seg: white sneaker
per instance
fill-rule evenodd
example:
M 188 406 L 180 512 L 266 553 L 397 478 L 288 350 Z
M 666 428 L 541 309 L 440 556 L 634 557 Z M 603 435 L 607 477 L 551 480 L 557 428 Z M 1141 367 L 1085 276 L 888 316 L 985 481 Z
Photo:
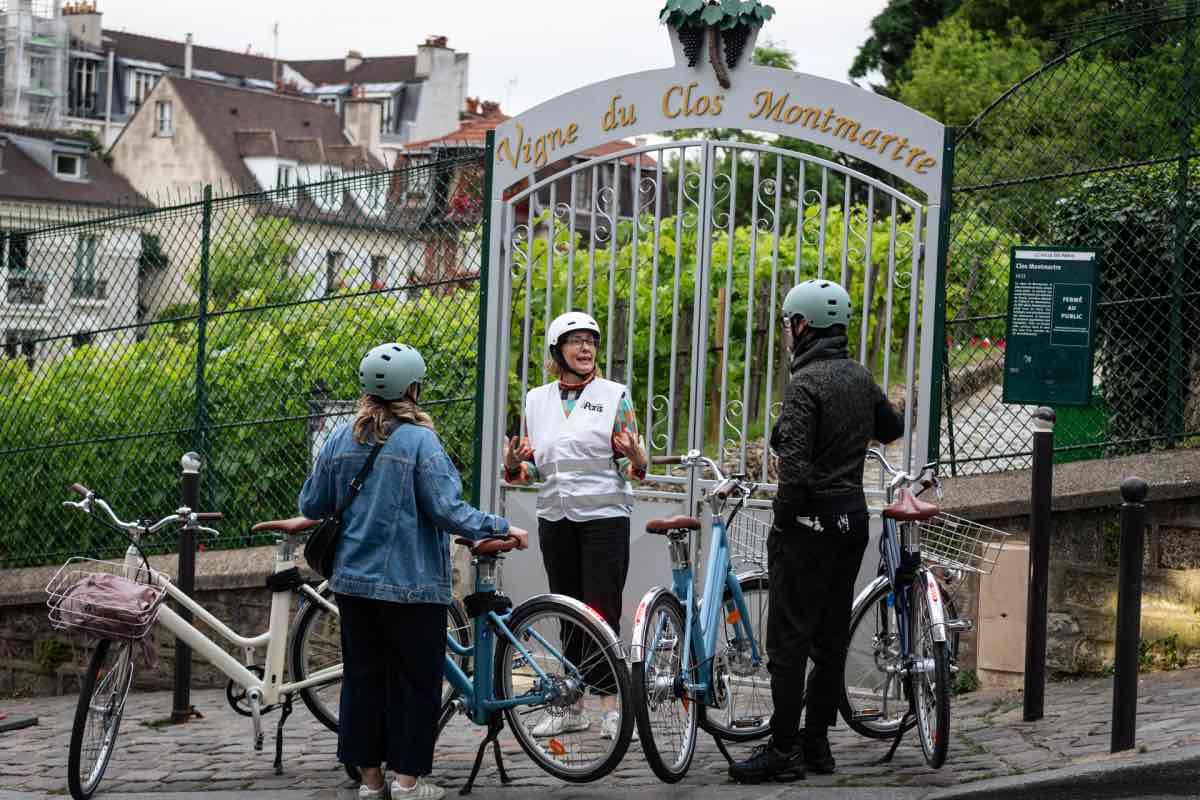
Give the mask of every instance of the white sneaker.
M 548 737 L 590 729 L 591 721 L 586 712 L 569 710 L 565 713 L 560 715 L 548 714 L 532 729 L 531 734 L 536 737 Z
M 371 789 L 365 783 L 359 785 L 358 792 L 358 796 L 359 800 L 386 800 L 388 787 L 386 781 L 377 789 Z
M 616 739 L 620 731 L 620 716 L 618 711 L 614 710 L 605 713 L 602 720 L 601 727 L 601 736 L 606 739 Z M 632 732 L 631 742 L 638 741 L 638 731 L 635 723 Z
M 418 779 L 417 783 L 411 788 L 402 788 L 398 781 L 393 780 L 390 787 L 392 800 L 399 800 L 399 798 L 406 798 L 412 800 L 439 800 L 445 796 L 445 790 L 435 784 L 429 783 L 423 779 Z

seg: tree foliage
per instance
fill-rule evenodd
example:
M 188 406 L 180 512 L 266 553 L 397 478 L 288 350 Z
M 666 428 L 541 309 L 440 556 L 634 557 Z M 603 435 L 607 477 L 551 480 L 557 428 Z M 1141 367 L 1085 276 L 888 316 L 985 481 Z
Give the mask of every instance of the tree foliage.
M 881 94 L 893 95 L 896 84 L 909 76 L 908 62 L 921 31 L 936 25 L 956 10 L 963 0 L 889 0 L 887 7 L 870 22 L 871 35 L 861 46 L 849 70 L 850 78 L 865 78 L 876 71 L 882 74 L 885 84 L 873 86 Z
M 1019 23 L 1014 23 L 1005 37 L 973 28 L 963 18 L 956 16 L 922 32 L 919 36 L 908 66 L 909 76 L 899 83 L 897 93 L 900 101 L 946 124 L 962 126 L 968 123 L 1011 86 L 1037 69 L 1042 61 L 1038 44 L 1027 37 Z

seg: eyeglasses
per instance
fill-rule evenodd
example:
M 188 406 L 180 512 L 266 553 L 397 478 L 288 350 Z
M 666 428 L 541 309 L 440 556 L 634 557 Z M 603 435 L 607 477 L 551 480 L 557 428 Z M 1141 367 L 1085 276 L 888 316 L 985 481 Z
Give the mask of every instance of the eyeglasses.
M 577 348 L 587 345 L 594 349 L 597 345 L 597 340 L 595 336 L 591 334 L 578 334 L 567 337 L 564 341 L 565 345 Z

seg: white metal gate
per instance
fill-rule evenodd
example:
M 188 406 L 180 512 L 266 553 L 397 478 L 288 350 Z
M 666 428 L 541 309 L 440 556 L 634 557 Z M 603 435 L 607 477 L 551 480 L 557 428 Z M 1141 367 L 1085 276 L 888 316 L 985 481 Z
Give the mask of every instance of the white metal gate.
M 845 285 L 856 302 L 850 348 L 888 390 L 901 383 L 907 427 L 901 457 L 910 467 L 925 457 L 928 414 L 916 414 L 918 378 L 931 370 L 937 211 L 865 173 L 810 155 L 760 144 L 699 140 L 636 147 L 574 164 L 506 196 L 492 222 L 499 290 L 489 301 L 490 330 L 499 336 L 486 369 L 484 452 L 521 428 L 524 396 L 529 389 L 547 381 L 545 329 L 554 315 L 580 309 L 596 316 L 604 332 L 599 361 L 605 375 L 628 386 L 651 455 L 700 449 L 773 488 L 767 444 L 788 376 L 789 346 L 778 310 L 789 287 L 809 277 L 827 277 Z M 676 490 L 694 499 L 696 487 L 689 478 L 658 469 L 638 495 L 651 497 Z M 481 497 L 486 507 L 504 508 L 496 453 L 485 459 Z

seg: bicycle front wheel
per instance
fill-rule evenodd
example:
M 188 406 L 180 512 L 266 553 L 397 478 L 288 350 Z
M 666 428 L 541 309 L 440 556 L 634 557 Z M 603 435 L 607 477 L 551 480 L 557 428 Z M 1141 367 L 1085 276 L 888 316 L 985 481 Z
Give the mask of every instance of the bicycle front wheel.
M 910 675 L 911 690 L 914 700 L 918 732 L 925 758 L 930 767 L 937 769 L 945 763 L 949 741 L 950 711 L 950 655 L 948 642 L 934 640 L 925 570 L 921 570 L 913 581 L 911 591 L 912 611 L 910 617 L 912 651 L 914 665 Z
M 636 643 L 641 649 L 642 661 L 633 663 L 631 669 L 631 691 L 640 740 L 646 760 L 655 774 L 665 782 L 674 784 L 686 776 L 695 751 L 699 707 L 703 704 L 690 698 L 684 692 L 681 679 L 684 653 L 689 651 L 689 662 L 693 670 L 698 663 L 698 655 L 694 646 L 687 641 L 683 608 L 678 599 L 670 592 L 663 592 L 647 607 L 642 640 Z
M 547 773 L 569 782 L 589 782 L 605 776 L 621 761 L 631 740 L 634 720 L 630 698 L 629 675 L 621 648 L 610 628 L 581 603 L 570 602 L 565 598 L 548 596 L 534 599 L 517 607 L 507 623 L 513 640 L 498 632 L 495 662 L 495 689 L 498 700 L 530 696 L 531 704 L 505 709 L 508 723 L 524 752 Z
M 706 732 L 727 741 L 744 742 L 760 738 L 770 733 L 770 720 L 774 709 L 771 688 L 771 677 L 767 668 L 766 644 L 769 603 L 769 577 L 765 574 L 757 574 L 740 579 L 739 586 L 744 599 L 748 618 L 743 621 L 729 590 L 724 595 L 712 677 L 718 684 L 718 694 L 726 698 L 721 708 L 704 708 L 700 722 Z M 754 661 L 754 651 L 758 653 L 758 662 Z
M 899 624 L 889 584 L 882 580 L 865 599 L 852 610 L 848 652 L 843 677 L 843 688 L 840 706 L 842 717 L 854 731 L 869 738 L 884 739 L 893 738 L 909 706 L 902 681 Z
M 88 800 L 98 787 L 114 750 L 127 697 L 132 683 L 133 665 L 132 643 L 101 640 L 97 644 L 81 683 L 80 694 L 73 725 L 68 754 L 68 782 L 71 795 L 76 800 Z

